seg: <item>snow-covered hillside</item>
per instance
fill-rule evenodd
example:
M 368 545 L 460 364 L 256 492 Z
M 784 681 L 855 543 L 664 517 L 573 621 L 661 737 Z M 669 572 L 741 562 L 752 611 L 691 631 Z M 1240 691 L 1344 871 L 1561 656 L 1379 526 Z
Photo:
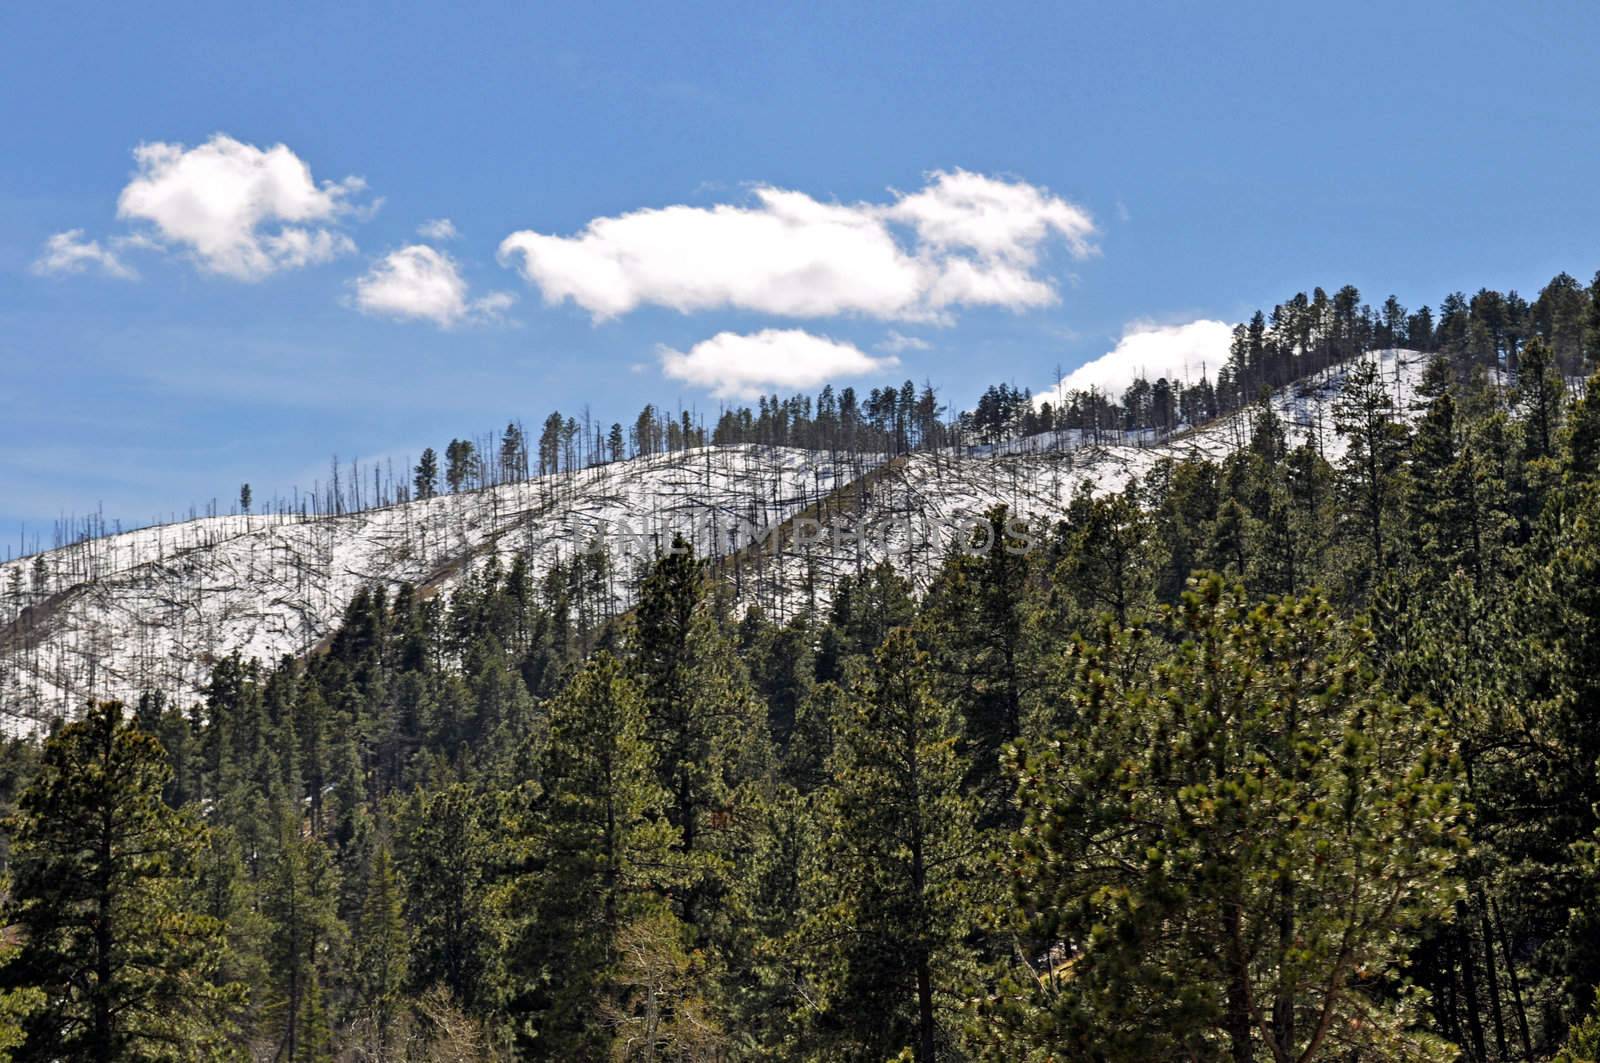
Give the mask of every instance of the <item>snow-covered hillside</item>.
M 111 536 L 0 565 L 0 591 L 7 606 L 0 616 L 0 728 L 26 729 L 51 716 L 76 712 L 89 698 L 135 698 L 140 690 L 159 689 L 187 698 L 202 687 L 212 662 L 235 651 L 267 661 L 312 647 L 330 632 L 361 585 L 409 583 L 443 589 L 489 558 L 525 554 L 537 576 L 596 536 L 642 545 L 664 529 L 698 534 L 697 549 L 712 554 L 735 527 L 769 527 L 863 473 L 870 463 L 782 448 L 730 447 L 651 457 L 340 517 L 314 519 L 245 516 L 210 518 Z M 613 592 L 624 600 L 630 589 L 621 581 Z M 44 580 L 35 581 L 42 559 Z
M 765 446 L 707 447 L 338 517 L 235 516 L 202 519 L 100 538 L 0 566 L 0 729 L 27 730 L 54 716 L 75 713 L 89 698 L 134 698 L 143 689 L 159 689 L 185 700 L 198 694 L 214 661 L 233 652 L 268 661 L 306 651 L 332 632 L 349 600 L 364 584 L 410 584 L 443 591 L 490 557 L 526 556 L 536 576 L 596 540 L 607 545 L 621 575 L 610 591 L 619 607 L 631 600 L 633 564 L 682 532 L 702 555 L 720 556 L 740 599 L 783 617 L 809 603 L 826 604 L 836 578 L 886 559 L 924 581 L 961 524 L 1000 502 L 1027 518 L 1060 514 L 1081 483 L 1115 491 L 1165 457 L 1223 457 L 1246 439 L 1246 420 L 1236 415 L 1156 445 L 1096 447 L 1063 435 L 1037 437 L 996 456 L 917 453 L 888 462 Z M 1338 369 L 1278 394 L 1273 401 L 1295 442 L 1309 439 L 1332 459 L 1342 451 L 1330 411 L 1344 373 Z M 1425 355 L 1390 351 L 1377 354 L 1401 411 L 1407 410 Z
M 1165 459 L 1199 458 L 1219 460 L 1247 442 L 1251 414 L 1241 412 L 1154 445 L 1092 446 L 1075 433 L 1048 433 L 1018 441 L 994 457 L 921 452 L 887 464 L 870 476 L 863 503 L 828 513 L 820 531 L 808 525 L 783 535 L 783 549 L 750 556 L 741 580 L 741 598 L 758 604 L 771 616 L 782 620 L 812 603 L 824 604 L 835 580 L 886 560 L 924 587 L 955 535 L 966 537 L 982 515 L 998 503 L 1027 520 L 1060 516 L 1083 483 L 1098 492 L 1117 492 Z M 1284 424 L 1290 447 L 1308 442 L 1330 461 L 1339 461 L 1347 444 L 1333 429 L 1333 407 L 1351 363 L 1278 392 L 1270 402 Z M 1414 396 L 1428 356 L 1414 351 L 1388 350 L 1373 353 L 1399 416 L 1412 416 Z

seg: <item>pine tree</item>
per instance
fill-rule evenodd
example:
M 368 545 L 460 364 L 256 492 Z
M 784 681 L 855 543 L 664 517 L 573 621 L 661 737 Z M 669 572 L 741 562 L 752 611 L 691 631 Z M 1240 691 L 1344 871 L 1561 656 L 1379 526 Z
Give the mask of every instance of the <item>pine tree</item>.
M 752 687 L 767 707 L 768 729 L 780 754 L 787 748 L 795 726 L 800 704 L 807 695 L 815 675 L 815 663 L 811 645 L 813 630 L 808 615 L 802 614 L 782 627 L 767 622 L 753 606 L 741 628 L 738 648 L 749 669 Z
M 467 1013 L 485 1014 L 499 1003 L 504 991 L 503 963 L 507 931 L 500 877 L 506 854 L 496 826 L 496 798 L 476 795 L 466 784 L 451 784 L 437 790 L 416 792 L 403 806 L 399 820 L 397 856 L 407 888 L 406 920 L 412 931 L 413 950 L 409 961 L 410 985 L 419 992 L 440 984 Z
M 46 997 L 43 991 L 32 986 L 0 990 L 0 1063 L 13 1063 L 13 1051 L 23 1044 L 26 1034 L 25 1023 L 28 1017 L 46 1003 Z M 14 957 L 17 950 L 13 945 L 0 946 L 0 986 L 5 984 L 4 970 Z
M 500 482 L 507 483 L 527 478 L 529 470 L 528 463 L 527 446 L 524 433 L 520 425 L 514 421 L 507 424 L 500 443 Z
M 969 940 L 975 929 L 980 845 L 975 804 L 961 792 L 968 766 L 958 751 L 961 730 L 957 714 L 931 695 L 928 659 L 907 630 L 893 631 L 875 656 L 875 667 L 858 684 L 841 721 L 821 830 L 823 845 L 819 908 L 799 933 L 800 946 L 815 949 L 816 1038 L 832 1043 L 831 1054 L 848 1058 L 889 1058 L 906 1048 L 921 1063 L 952 1053 L 959 1035 L 961 988 L 973 972 Z
M 370 1029 L 369 1037 L 378 1058 L 389 1058 L 397 1011 L 407 979 L 410 937 L 404 918 L 404 888 L 396 870 L 390 846 L 385 842 L 377 845 L 369 866 L 365 893 L 353 943 L 352 966 L 355 982 L 355 1002 L 357 1013 Z
M 1096 497 L 1086 483 L 1070 503 L 1065 548 L 1055 573 L 1055 581 L 1076 604 L 1081 614 L 1109 611 L 1119 625 L 1126 623 L 1144 609 L 1147 599 L 1147 514 L 1141 509 L 1133 483 L 1122 493 Z
M 12 882 L 3 921 L 16 927 L 22 943 L 18 957 L 0 973 L 6 988 L 31 987 L 43 993 L 45 1003 L 26 1018 L 27 1041 L 16 1053 L 17 1060 L 171 1060 L 208 1058 L 223 1045 L 244 987 L 215 980 L 225 949 L 221 925 L 187 906 L 186 885 L 205 840 L 202 827 L 161 800 L 171 772 L 156 738 L 127 724 L 117 702 L 97 704 L 46 743 L 39 771 L 10 821 Z
M 1411 488 L 1406 497 L 1408 520 L 1414 554 L 1433 565 L 1452 565 L 1466 547 L 1459 534 L 1465 522 L 1461 518 L 1461 484 L 1455 481 L 1460 471 L 1456 401 L 1449 388 L 1448 365 L 1441 359 L 1429 363 L 1421 391 L 1428 400 L 1410 444 L 1408 458 Z
M 475 446 L 470 440 L 454 439 L 446 448 L 446 469 L 445 478 L 450 491 L 454 493 L 474 486 L 479 478 L 479 462 Z
M 321 982 L 345 930 L 337 915 L 338 872 L 326 847 L 315 837 L 308 834 L 294 807 L 280 806 L 276 811 L 277 833 L 275 849 L 262 882 L 261 909 L 269 924 L 267 952 L 272 995 L 265 1003 L 265 1031 L 278 1057 L 290 1063 L 326 1063 L 331 1033 Z
M 1526 454 L 1528 461 L 1553 455 L 1565 397 L 1565 390 L 1560 369 L 1551 347 L 1541 340 L 1533 340 L 1522 353 L 1517 374 L 1517 403 L 1524 413 Z
M 525 963 L 540 986 L 533 991 L 532 1050 L 543 1058 L 574 1058 L 603 1055 L 610 1037 L 592 1018 L 607 999 L 616 1004 L 614 985 L 624 928 L 637 919 L 666 909 L 666 893 L 679 876 L 672 852 L 678 837 L 664 815 L 668 797 L 656 778 L 640 694 L 614 657 L 602 651 L 579 673 L 567 690 L 552 703 L 539 809 L 536 880 L 527 886 L 533 914 L 522 948 Z
M 1592 480 L 1600 471 L 1600 369 L 1586 383 L 1583 397 L 1574 403 L 1567 424 L 1563 453 L 1565 469 L 1569 478 L 1577 481 Z
M 1589 373 L 1600 372 L 1600 271 L 1597 271 L 1588 288 L 1588 311 L 1584 332 L 1584 352 L 1587 360 L 1584 369 Z
M 1449 870 L 1464 848 L 1455 770 L 1437 712 L 1389 697 L 1363 660 L 1368 634 L 1338 622 L 1327 602 L 1315 596 L 1248 606 L 1241 592 L 1209 575 L 1159 620 L 1185 639 L 1154 671 L 1143 663 L 1150 631 L 1123 631 L 1106 648 L 1080 644 L 1059 732 L 1030 744 L 1013 763 L 1026 824 L 1009 859 L 1023 936 L 1015 980 L 995 1004 L 995 1051 L 1012 1059 L 1030 1053 L 1114 1059 L 1203 1058 L 1259 1059 L 1442 1058 L 1446 1054 L 1416 1030 L 1415 1002 L 1383 979 L 1402 959 L 1406 934 L 1423 919 L 1444 915 L 1456 895 Z
M 1001 506 L 991 510 L 974 534 L 974 541 L 948 558 L 923 605 L 919 630 L 924 630 L 936 664 L 938 693 L 961 713 L 971 771 L 970 787 L 983 795 L 989 817 L 1002 815 L 1009 796 L 1001 781 L 1000 750 L 1022 734 L 1023 705 L 1031 684 L 1027 631 L 1029 562 L 1026 553 L 1034 541 L 1025 522 Z
M 437 457 L 432 447 L 424 449 L 414 471 L 413 479 L 414 499 L 425 500 L 435 497 L 438 491 L 439 471 Z
M 1361 567 L 1364 580 L 1369 582 L 1384 569 L 1393 535 L 1391 511 L 1400 491 L 1399 477 L 1406 435 L 1405 427 L 1397 421 L 1394 404 L 1381 377 L 1376 359 L 1361 359 L 1349 369 L 1334 408 L 1335 429 L 1348 440 L 1348 449 L 1339 467 L 1339 485 L 1349 505 L 1351 534 L 1365 541 L 1366 554 Z
M 702 872 L 686 887 L 679 915 L 697 928 L 713 920 L 734 836 L 732 814 L 740 784 L 758 779 L 770 770 L 771 751 L 760 709 L 750 691 L 748 681 L 712 614 L 703 567 L 680 538 L 657 562 L 643 585 L 628 648 L 629 665 L 640 681 L 646 713 L 646 735 L 653 749 L 659 780 L 667 795 L 667 816 L 678 833 L 681 849 Z

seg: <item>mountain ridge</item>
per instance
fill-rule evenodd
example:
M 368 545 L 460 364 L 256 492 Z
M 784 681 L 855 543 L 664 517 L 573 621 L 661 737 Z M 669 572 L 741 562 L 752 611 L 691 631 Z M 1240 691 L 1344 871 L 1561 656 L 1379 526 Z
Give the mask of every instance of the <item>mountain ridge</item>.
M 1079 433 L 1051 432 L 997 446 L 867 455 L 750 444 L 715 445 L 601 465 L 349 514 L 314 517 L 284 514 L 205 517 L 92 539 L 0 565 L 0 729 L 30 732 L 101 697 L 132 701 L 146 689 L 184 700 L 201 695 L 212 663 L 233 653 L 267 662 L 312 651 L 330 636 L 361 587 L 410 585 L 427 593 L 445 593 L 492 558 L 507 564 L 521 555 L 535 579 L 598 542 L 614 550 L 604 595 L 611 610 L 627 609 L 637 584 L 623 559 L 639 564 L 680 534 L 734 580 L 736 600 L 780 618 L 824 604 L 840 578 L 888 560 L 922 586 L 960 527 L 999 503 L 1031 522 L 1059 517 L 1079 489 L 1116 492 L 1166 459 L 1220 458 L 1242 446 L 1248 434 L 1248 408 L 1153 443 L 1093 443 Z M 1270 399 L 1292 445 L 1309 441 L 1333 461 L 1343 449 L 1331 426 L 1331 404 L 1354 359 L 1279 390 Z M 1404 417 L 1427 354 L 1391 348 L 1366 354 L 1393 383 L 1397 412 Z M 827 528 L 828 536 L 797 545 L 795 531 L 807 519 Z

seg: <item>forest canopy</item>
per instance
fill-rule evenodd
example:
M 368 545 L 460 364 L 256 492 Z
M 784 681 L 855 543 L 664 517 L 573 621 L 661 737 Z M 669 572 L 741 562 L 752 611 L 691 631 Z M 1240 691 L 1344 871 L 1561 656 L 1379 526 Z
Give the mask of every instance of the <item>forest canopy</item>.
M 218 659 L 202 701 L 151 691 L 132 705 L 98 704 L 42 740 L 9 739 L 0 768 L 5 935 L 0 948 L 0 1058 L 159 1060 L 688 1059 L 1593 1060 L 1600 1023 L 1600 288 L 1560 275 L 1530 303 L 1511 292 L 1447 296 L 1438 309 L 1366 308 L 1354 288 L 1298 296 L 1239 326 L 1230 358 L 1209 380 L 1139 382 L 1123 396 L 1070 395 L 1054 409 L 999 384 L 972 411 L 947 420 L 931 387 L 765 401 L 703 428 L 680 416 L 584 435 L 555 413 L 532 446 L 514 423 L 488 462 L 458 439 L 416 468 L 418 495 L 704 441 L 932 448 L 1046 432 L 1168 432 L 1237 410 L 1250 426 L 1245 445 L 1219 461 L 1167 459 L 1117 493 L 1079 491 L 1028 552 L 950 550 L 924 583 L 882 564 L 844 577 L 821 606 L 781 619 L 739 608 L 717 564 L 678 548 L 647 565 L 632 609 L 613 609 L 604 549 L 571 556 L 536 579 L 526 561 L 481 566 L 447 595 L 419 587 L 362 590 L 321 652 L 272 662 Z M 1345 365 L 1334 417 L 1340 457 L 1289 441 L 1261 392 Z M 1433 353 L 1413 406 L 1402 407 L 1362 353 L 1398 345 Z M 998 542 L 1016 516 L 999 507 L 985 515 Z

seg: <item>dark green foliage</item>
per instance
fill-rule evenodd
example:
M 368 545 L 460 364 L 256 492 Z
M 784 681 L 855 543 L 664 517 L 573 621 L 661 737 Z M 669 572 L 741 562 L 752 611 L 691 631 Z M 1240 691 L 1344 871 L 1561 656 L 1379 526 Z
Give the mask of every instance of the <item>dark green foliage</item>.
M 276 851 L 266 867 L 262 884 L 263 913 L 270 928 L 265 948 L 269 982 L 261 1002 L 262 1020 L 283 1059 L 298 1063 L 321 1063 L 331 1057 L 331 1032 L 324 986 L 338 950 L 343 944 L 344 925 L 337 916 L 338 874 L 327 847 L 315 837 L 303 834 L 300 816 L 287 808 L 277 811 Z
M 432 447 L 424 449 L 413 474 L 413 499 L 424 500 L 434 497 L 438 493 L 439 471 L 437 457 Z
M 1400 476 L 1407 432 L 1397 415 L 1389 383 L 1381 378 L 1376 360 L 1359 361 L 1349 372 L 1333 410 L 1336 430 L 1346 438 L 1348 449 L 1339 469 L 1338 485 L 1346 510 L 1346 533 L 1358 547 L 1357 586 L 1368 586 L 1383 571 L 1391 556 L 1396 524 L 1391 515 L 1402 490 Z
M 1022 746 L 1013 760 L 1026 825 L 1007 861 L 1023 914 L 1022 963 L 996 1006 L 998 1032 L 1012 1057 L 1161 1058 L 1318 1059 L 1360 1046 L 1384 1059 L 1427 1054 L 1407 997 L 1378 978 L 1403 956 L 1404 931 L 1446 910 L 1455 894 L 1449 872 L 1465 848 L 1455 766 L 1439 715 L 1421 704 L 1401 704 L 1382 692 L 1364 659 L 1365 633 L 1340 624 L 1325 599 L 1276 599 L 1256 607 L 1216 576 L 1204 577 L 1153 630 L 1121 631 L 1105 646 L 1072 649 L 1076 678 L 1058 715 L 1060 730 Z M 1181 640 L 1153 670 L 1123 666 L 1162 628 Z
M 217 981 L 224 953 L 224 925 L 196 909 L 191 892 L 206 833 L 190 814 L 170 808 L 161 798 L 171 774 L 156 738 L 129 725 L 115 702 L 97 705 L 46 743 L 38 770 L 6 826 L 11 839 L 11 883 L 3 921 L 17 928 L 22 949 L 0 973 L 8 988 L 27 987 L 37 991 L 23 1023 L 27 1041 L 15 1052 L 17 1060 L 190 1060 L 211 1057 L 224 1049 L 232 1015 L 244 998 L 244 986 Z
M 399 845 L 398 861 L 408 886 L 405 918 L 415 944 L 409 963 L 410 985 L 418 991 L 440 986 L 467 1012 L 484 1011 L 498 1005 L 504 992 L 504 954 L 508 930 L 498 879 L 507 857 L 499 830 L 499 803 L 493 796 L 477 794 L 463 784 L 452 784 L 433 791 L 419 791 L 401 806 L 397 822 Z
M 905 1048 L 920 1062 L 956 1052 L 964 987 L 974 972 L 969 939 L 977 924 L 980 845 L 976 802 L 961 791 L 968 766 L 958 750 L 962 729 L 956 712 L 933 697 L 929 662 L 907 630 L 892 631 L 876 655 L 873 671 L 855 687 L 840 719 L 832 763 L 833 782 L 819 812 L 822 832 L 815 913 L 796 937 L 796 946 L 811 953 L 811 988 L 807 996 L 817 1010 L 813 1034 L 828 1054 L 852 1058 L 890 1058 Z
M 1409 313 L 1394 300 L 1368 314 L 1351 288 L 1300 295 L 1240 326 L 1227 365 L 1198 383 L 1138 382 L 1125 396 L 1054 395 L 1050 407 L 997 387 L 973 416 L 942 426 L 932 389 L 833 390 L 724 416 L 718 439 L 898 450 L 1054 431 L 1107 441 L 1177 431 L 1218 411 L 1241 411 L 1236 452 L 1221 460 L 1161 460 L 1116 493 L 1076 493 L 1053 528 L 1026 527 L 1001 508 L 944 558 L 917 587 L 887 563 L 812 586 L 796 612 L 736 611 L 716 569 L 679 544 L 633 574 L 599 550 L 477 566 L 449 592 L 369 587 L 318 651 L 297 662 L 216 661 L 203 699 L 141 698 L 136 729 L 99 711 L 44 744 L 9 740 L 0 751 L 10 920 L 0 947 L 0 1058 L 93 1058 L 94 940 L 86 881 L 96 809 L 111 805 L 163 843 L 117 864 L 114 989 L 131 1001 L 116 1058 L 449 1059 L 1275 1059 L 1592 1059 L 1600 919 L 1600 377 L 1579 386 L 1574 358 L 1595 358 L 1596 293 L 1558 278 L 1534 301 L 1486 290 Z M 467 490 L 539 469 L 553 503 L 562 477 L 588 461 L 699 445 L 706 428 L 653 407 L 588 448 L 571 417 L 548 417 L 534 458 L 520 427 L 452 445 L 414 488 Z M 1409 409 L 1375 367 L 1349 366 L 1332 431 L 1293 432 L 1260 393 L 1377 343 L 1441 348 Z M 92 736 L 109 726 L 112 752 L 95 767 Z M 639 605 L 618 616 L 622 587 Z
M 593 1019 L 603 1007 L 625 1008 L 614 983 L 627 930 L 642 921 L 661 920 L 669 912 L 668 897 L 685 877 L 682 859 L 675 856 L 680 836 L 666 818 L 668 795 L 656 778 L 640 692 L 611 655 L 600 653 L 551 706 L 550 736 L 541 774 L 532 862 L 536 871 L 522 887 L 532 914 L 519 949 L 530 983 L 527 1029 L 532 1054 L 557 1059 L 604 1055 L 611 1038 Z

